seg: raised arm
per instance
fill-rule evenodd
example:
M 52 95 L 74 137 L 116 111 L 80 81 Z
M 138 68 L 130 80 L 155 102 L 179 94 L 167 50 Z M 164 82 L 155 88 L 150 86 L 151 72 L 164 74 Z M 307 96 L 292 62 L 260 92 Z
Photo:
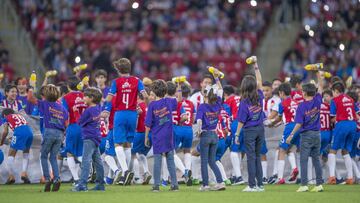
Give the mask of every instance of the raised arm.
M 323 90 L 324 90 L 325 82 L 324 75 L 323 71 L 318 71 L 316 74 L 317 78 L 318 88 L 318 93 L 322 94 Z
M 262 89 L 262 78 L 260 70 L 258 66 L 258 64 L 256 60 L 254 64 L 253 65 L 253 67 L 255 72 L 255 76 L 257 81 L 257 87 L 258 89 Z
M 28 101 L 33 104 L 37 104 L 38 103 L 38 99 L 35 97 L 33 93 L 33 89 L 31 87 L 28 91 L 27 98 Z

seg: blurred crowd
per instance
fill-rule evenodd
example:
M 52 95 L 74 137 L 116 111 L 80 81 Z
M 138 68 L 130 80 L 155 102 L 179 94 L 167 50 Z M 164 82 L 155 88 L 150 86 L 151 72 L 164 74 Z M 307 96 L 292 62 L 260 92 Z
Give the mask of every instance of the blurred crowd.
M 356 80 L 360 80 L 360 1 L 356 0 L 339 1 L 331 0 L 312 0 L 308 2 L 306 12 L 302 21 L 302 29 L 292 49 L 288 51 L 284 57 L 283 69 L 282 76 L 289 76 L 294 74 L 302 76 L 304 80 L 310 78 L 303 68 L 305 64 L 312 63 L 323 62 L 325 68 L 333 74 L 345 79 L 351 75 Z
M 186 75 L 194 84 L 198 84 L 198 78 L 207 65 L 213 65 L 219 67 L 229 75 L 228 83 L 236 84 L 245 67 L 243 59 L 253 53 L 258 41 L 266 28 L 274 6 L 278 1 L 271 0 L 257 1 L 209 0 L 189 0 L 185 1 L 167 0 L 141 0 L 137 1 L 121 0 L 105 0 L 101 1 L 89 0 L 78 1 L 72 0 L 17 0 L 16 4 L 19 12 L 23 18 L 25 27 L 32 33 L 33 39 L 45 62 L 46 68 L 59 70 L 61 79 L 65 79 L 70 72 L 72 67 L 78 63 L 88 63 L 92 69 L 104 69 L 111 73 L 113 60 L 121 56 L 130 58 L 133 63 L 134 74 L 140 76 L 147 75 L 154 77 L 168 79 L 169 75 Z
M 14 69 L 10 61 L 9 51 L 5 48 L 3 41 L 0 38 L 0 71 L 1 73 L 6 74 L 8 80 L 12 80 L 14 75 Z M 0 76 L 0 81 L 3 79 L 4 75 Z

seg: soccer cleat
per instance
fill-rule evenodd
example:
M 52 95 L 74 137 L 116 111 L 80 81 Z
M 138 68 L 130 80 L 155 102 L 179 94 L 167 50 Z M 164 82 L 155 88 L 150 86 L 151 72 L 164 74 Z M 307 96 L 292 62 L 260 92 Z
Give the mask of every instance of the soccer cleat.
M 195 185 L 200 185 L 200 180 L 199 179 L 195 179 L 195 177 L 192 181 L 192 184 Z
M 10 175 L 7 180 L 5 184 L 10 185 L 15 183 L 15 177 L 11 175 Z
M 333 175 L 332 177 L 329 177 L 327 183 L 327 184 L 332 185 L 338 184 L 337 183 L 336 179 Z
M 347 178 L 345 181 L 346 185 L 353 185 L 354 183 L 354 179 L 352 178 Z
M 170 191 L 174 191 L 175 192 L 179 191 L 179 187 L 178 186 L 174 186 L 172 185 L 169 190 Z
M 263 184 L 268 184 L 268 179 L 265 177 L 263 177 Z
M 28 176 L 26 172 L 22 172 L 24 173 L 21 173 L 21 179 L 24 183 L 25 184 L 31 184 L 30 179 L 29 180 Z
M 233 184 L 231 185 L 241 185 L 245 183 L 245 182 L 242 177 L 241 175 L 240 177 L 238 177 L 235 179 Z
M 128 170 L 129 171 L 125 171 L 124 176 L 125 179 L 123 184 L 124 186 L 126 185 L 130 185 L 133 179 L 134 175 L 134 173 Z
M 290 182 L 296 181 L 297 177 L 299 173 L 299 172 L 298 168 L 294 168 L 291 174 L 289 179 L 287 180 Z
M 336 177 L 336 184 L 343 185 L 347 184 L 346 183 L 344 178 L 337 179 Z
M 300 186 L 296 192 L 308 192 L 309 190 L 308 186 Z
M 272 176 L 271 176 L 268 181 L 268 184 L 275 184 L 275 183 L 278 178 L 277 174 L 276 174 Z
M 151 190 L 153 192 L 160 192 L 159 186 L 153 186 Z
M 210 191 L 210 187 L 208 186 L 201 186 L 199 189 L 199 191 L 203 192 Z
M 168 184 L 168 182 L 166 180 L 162 179 L 162 186 L 166 187 Z
M 212 188 L 211 186 L 211 191 L 222 191 L 226 189 L 225 184 L 223 183 L 216 183 Z
M 265 192 L 265 190 L 264 186 L 259 186 L 255 188 L 259 191 L 257 192 Z
M 120 181 L 122 177 L 122 172 L 120 170 L 116 170 L 114 176 L 115 174 L 113 183 L 114 185 L 119 184 Z
M 145 174 L 144 172 L 143 179 L 144 180 L 142 184 L 143 185 L 148 185 L 152 177 L 152 175 L 150 173 L 146 172 Z
M 244 192 L 258 192 L 258 189 L 255 187 L 251 187 L 247 186 L 246 188 L 241 191 Z
M 192 186 L 192 180 L 191 175 L 192 177 L 192 171 L 187 169 L 186 168 L 185 173 L 184 177 L 185 175 L 184 179 L 185 177 L 185 182 L 187 186 Z
M 283 178 L 280 179 L 279 178 L 276 184 L 279 185 L 285 184 L 285 179 Z
M 224 182 L 226 186 L 231 186 L 232 183 L 231 182 L 229 179 L 226 179 Z
M 79 180 L 74 180 L 72 185 L 75 187 L 76 186 L 79 184 Z
M 323 192 L 324 190 L 323 186 L 321 185 L 317 186 L 314 186 L 316 187 L 312 188 L 310 192 Z
M 96 184 L 95 187 L 91 188 L 90 191 L 105 191 L 105 186 L 102 184 Z
M 70 190 L 73 192 L 84 192 L 88 191 L 88 188 L 86 186 L 80 184 L 76 185 L 73 189 Z
M 44 192 L 50 192 L 51 191 L 51 187 L 52 183 L 51 181 L 46 181 L 44 189 Z
M 56 192 L 59 191 L 61 185 L 61 181 L 59 180 L 57 180 L 53 182 L 52 188 L 52 192 Z
M 233 176 L 228 179 L 232 182 L 230 183 L 234 183 L 234 182 L 236 179 L 236 177 L 234 176 Z
M 106 177 L 105 179 L 105 183 L 108 185 L 112 185 L 114 183 L 114 179 L 110 178 L 111 177 Z

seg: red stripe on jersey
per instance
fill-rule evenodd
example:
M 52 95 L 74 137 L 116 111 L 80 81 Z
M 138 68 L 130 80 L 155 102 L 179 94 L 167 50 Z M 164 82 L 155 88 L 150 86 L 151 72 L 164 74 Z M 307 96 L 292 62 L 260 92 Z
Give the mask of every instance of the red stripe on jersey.
M 64 100 L 66 101 L 68 107 L 69 117 L 69 122 L 70 124 L 77 123 L 78 120 L 83 112 L 87 107 L 88 106 L 84 103 L 83 98 L 84 96 L 82 92 L 76 91 L 72 91 L 74 92 L 70 92 L 64 96 Z
M 287 124 L 293 122 L 294 122 L 297 108 L 298 107 L 298 103 L 290 97 L 289 97 L 284 100 L 283 100 L 281 104 L 282 104 L 283 110 L 283 115 L 285 118 L 285 124 Z
M 194 122 L 194 107 L 193 103 L 189 100 L 183 100 L 182 102 L 178 102 L 178 106 L 177 113 L 180 121 L 181 113 L 181 108 L 183 108 L 188 119 L 181 123 L 179 121 L 179 125 L 182 126 L 192 126 L 192 125 Z
M 330 108 L 330 104 L 324 103 L 321 104 L 320 113 L 320 117 L 321 131 L 330 131 L 331 129 Z
M 133 76 L 128 76 L 130 77 L 120 77 L 116 79 L 115 78 L 117 92 L 116 93 L 117 97 L 115 105 L 112 107 L 117 111 L 127 110 L 131 110 L 135 111 L 137 106 L 137 102 L 138 88 L 139 79 L 138 78 Z
M 355 106 L 354 102 L 352 98 L 345 94 L 342 94 L 337 97 L 333 98 L 336 108 L 336 121 L 353 121 L 356 119 Z
M 291 91 L 291 98 L 297 102 L 297 103 L 301 103 L 304 102 L 304 97 L 303 99 L 302 91 L 298 90 L 294 91 Z
M 23 125 L 26 125 L 27 123 L 26 119 L 21 115 L 19 114 L 12 114 L 5 116 L 5 117 L 9 126 L 11 130 L 15 130 L 14 129 Z
M 231 114 L 232 114 L 231 116 L 232 120 L 235 120 L 237 117 L 239 107 L 241 98 L 240 97 L 235 95 L 231 95 L 228 99 L 223 102 L 228 105 L 230 108 Z
M 138 104 L 138 108 L 139 107 L 141 111 L 142 112 L 138 114 L 138 116 L 136 132 L 145 132 L 145 120 L 147 111 L 147 107 L 145 103 L 146 102 L 141 102 Z

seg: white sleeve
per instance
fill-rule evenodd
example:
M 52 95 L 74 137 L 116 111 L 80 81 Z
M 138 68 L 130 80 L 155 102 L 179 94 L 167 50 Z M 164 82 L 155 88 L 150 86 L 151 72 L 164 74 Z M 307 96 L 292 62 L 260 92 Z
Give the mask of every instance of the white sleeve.
M 281 103 L 281 99 L 277 97 L 272 99 L 274 99 L 274 104 L 271 109 L 273 111 L 279 112 L 279 104 Z

